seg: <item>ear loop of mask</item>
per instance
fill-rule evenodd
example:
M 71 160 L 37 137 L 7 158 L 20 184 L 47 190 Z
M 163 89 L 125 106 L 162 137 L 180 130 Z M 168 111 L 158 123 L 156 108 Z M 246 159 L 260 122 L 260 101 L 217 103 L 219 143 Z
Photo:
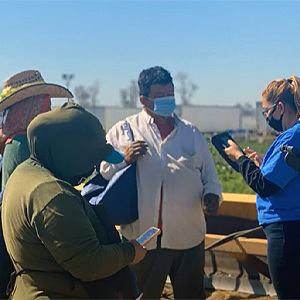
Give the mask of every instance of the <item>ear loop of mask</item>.
M 147 109 L 145 110 L 151 111 L 149 112 L 156 113 L 154 111 L 149 108 L 145 105 L 142 106 L 145 108 Z M 146 96 L 144 96 L 146 99 L 151 101 L 151 103 L 152 101 L 154 105 L 154 99 L 152 99 Z
M 150 98 L 146 96 L 143 96 L 148 100 L 149 100 L 154 103 L 154 99 Z M 144 104 L 144 106 L 145 106 L 145 105 Z
M 151 101 L 151 103 L 152 101 L 154 106 L 154 99 L 152 99 L 146 96 L 144 96 L 146 99 Z M 150 111 L 154 113 L 155 113 L 153 110 L 145 105 L 144 106 L 145 108 Z

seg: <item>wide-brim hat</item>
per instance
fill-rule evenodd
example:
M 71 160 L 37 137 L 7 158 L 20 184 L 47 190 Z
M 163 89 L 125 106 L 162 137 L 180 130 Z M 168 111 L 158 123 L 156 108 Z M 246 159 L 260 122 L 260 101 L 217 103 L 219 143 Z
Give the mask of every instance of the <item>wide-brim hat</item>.
M 39 71 L 35 70 L 28 70 L 16 74 L 12 76 L 4 82 L 4 86 L 2 92 L 0 96 L 0 112 L 11 106 L 29 97 L 40 95 L 50 95 L 50 98 L 73 98 L 72 93 L 66 88 L 62 86 L 55 84 L 50 83 L 46 83 L 42 77 Z

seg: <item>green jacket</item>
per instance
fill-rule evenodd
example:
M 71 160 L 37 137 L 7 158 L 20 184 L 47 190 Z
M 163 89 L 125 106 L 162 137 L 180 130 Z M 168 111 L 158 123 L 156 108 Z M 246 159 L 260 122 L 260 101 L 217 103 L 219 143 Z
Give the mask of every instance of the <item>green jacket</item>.
M 27 159 L 30 155 L 27 142 L 27 138 L 26 134 L 19 134 L 14 137 L 11 142 L 6 145 L 4 150 L 2 164 L 2 188 L 4 188 L 9 177 L 16 167 L 21 163 Z
M 104 158 L 110 151 L 103 150 L 105 139 L 101 144 L 99 138 L 103 133 L 90 115 L 69 104 L 66 106 L 38 116 L 29 127 L 28 132 L 29 147 L 32 157 L 18 166 L 7 182 L 3 198 L 2 209 L 2 220 L 5 242 L 9 253 L 13 261 L 16 271 L 22 273 L 17 277 L 13 295 L 13 299 L 19 299 L 88 298 L 87 294 L 80 281 L 90 281 L 110 276 L 129 264 L 134 258 L 134 246 L 130 243 L 124 243 L 107 245 L 107 236 L 101 223 L 90 206 L 77 190 L 70 184 L 74 178 L 79 178 L 95 165 L 101 156 L 91 153 L 80 152 L 83 158 L 78 157 L 78 148 L 73 153 L 68 151 L 74 144 L 75 137 L 77 147 L 85 150 L 87 141 L 93 152 L 101 151 Z M 72 120 L 64 124 L 64 132 L 60 133 L 60 126 L 63 119 Z M 96 126 L 95 136 L 91 133 L 90 126 Z M 78 116 L 83 114 L 86 118 L 78 121 Z M 86 135 L 80 137 L 82 129 L 86 131 Z M 78 165 L 84 170 L 79 172 Z M 45 168 L 46 164 L 53 167 Z

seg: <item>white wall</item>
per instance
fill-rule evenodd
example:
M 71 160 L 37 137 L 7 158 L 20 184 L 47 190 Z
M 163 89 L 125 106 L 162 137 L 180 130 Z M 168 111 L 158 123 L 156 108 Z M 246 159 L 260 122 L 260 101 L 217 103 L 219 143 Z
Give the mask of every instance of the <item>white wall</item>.
M 193 123 L 202 132 L 220 132 L 228 130 L 236 130 L 241 128 L 240 115 L 240 110 L 238 107 L 230 106 L 181 106 L 181 117 Z
M 199 128 L 200 131 L 204 133 L 210 132 L 221 132 L 227 130 L 237 130 L 241 129 L 250 130 L 256 130 L 257 126 L 257 117 L 240 116 L 240 109 L 235 106 L 205 106 L 177 106 L 176 113 L 184 119 L 189 121 Z M 110 129 L 117 122 L 124 119 L 129 116 L 140 112 L 142 108 L 105 107 L 97 107 L 93 108 L 88 108 L 87 110 L 97 116 L 106 131 Z M 261 123 L 266 126 L 265 120 Z M 261 109 L 258 108 L 260 114 Z
M 141 108 L 132 108 L 114 107 L 103 107 L 103 111 L 104 111 L 102 124 L 105 130 L 108 131 L 113 125 L 119 121 L 124 119 L 129 116 L 137 113 L 141 111 Z
M 85 109 L 94 115 L 99 119 L 102 124 L 103 128 L 104 126 L 103 122 L 104 118 L 104 108 L 102 107 L 95 107 L 91 108 L 87 108 Z
M 256 129 L 256 116 L 242 116 L 241 121 L 241 129 L 249 130 L 251 131 L 255 131 Z
M 262 114 L 262 106 L 261 102 L 256 102 L 256 130 L 261 133 L 270 133 L 275 131 L 267 124 L 267 123 L 265 119 Z

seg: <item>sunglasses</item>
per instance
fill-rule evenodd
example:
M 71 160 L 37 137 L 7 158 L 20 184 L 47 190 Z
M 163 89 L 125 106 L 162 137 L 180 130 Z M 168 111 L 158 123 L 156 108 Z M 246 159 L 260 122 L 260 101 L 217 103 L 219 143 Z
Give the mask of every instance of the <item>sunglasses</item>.
M 274 109 L 274 112 L 276 107 L 277 107 L 278 103 L 274 103 L 274 104 L 267 108 L 262 111 L 262 114 L 266 119 L 268 111 L 271 111 L 269 110 Z

